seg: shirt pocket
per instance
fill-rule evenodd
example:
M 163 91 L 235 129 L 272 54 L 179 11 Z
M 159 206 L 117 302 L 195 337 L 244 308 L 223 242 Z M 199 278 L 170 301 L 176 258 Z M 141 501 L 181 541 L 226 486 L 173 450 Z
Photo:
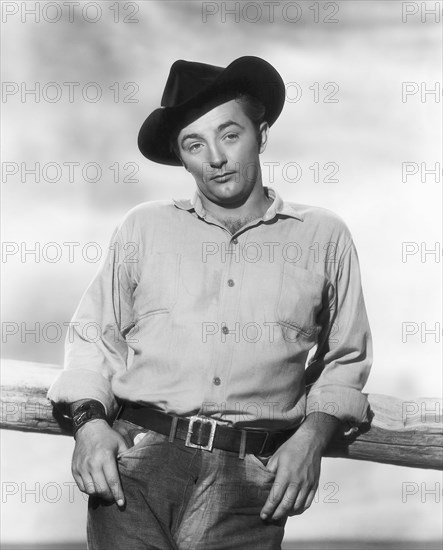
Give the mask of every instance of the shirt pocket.
M 289 341 L 301 338 L 315 340 L 321 328 L 317 321 L 318 315 L 322 308 L 323 295 L 325 287 L 325 279 L 323 276 L 285 262 L 281 275 L 280 290 L 276 308 L 276 320 L 280 324 L 287 334 Z
M 170 312 L 174 307 L 177 300 L 177 290 L 179 277 L 180 261 L 180 254 L 172 253 L 155 252 L 148 255 L 143 261 L 139 280 L 133 294 L 134 304 L 134 312 L 137 320 L 153 314 Z

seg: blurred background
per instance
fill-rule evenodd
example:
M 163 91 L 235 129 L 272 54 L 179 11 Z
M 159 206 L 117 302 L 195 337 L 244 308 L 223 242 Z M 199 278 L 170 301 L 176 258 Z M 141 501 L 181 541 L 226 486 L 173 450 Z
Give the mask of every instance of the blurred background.
M 355 1 L 333 2 L 143 2 L 103 2 L 2 2 L 2 104 L 3 358 L 61 364 L 66 326 L 105 252 L 113 229 L 128 209 L 145 200 L 191 197 L 195 183 L 185 170 L 153 164 L 140 155 L 135 138 L 145 117 L 158 106 L 171 63 L 180 58 L 225 66 L 241 55 L 261 56 L 276 67 L 288 87 L 284 112 L 271 130 L 268 147 L 262 157 L 264 180 L 287 200 L 321 206 L 337 212 L 349 225 L 359 253 L 365 297 L 374 338 L 375 354 L 373 370 L 365 391 L 410 399 L 421 396 L 437 397 L 441 394 L 440 319 L 441 219 L 441 2 Z M 288 519 L 284 548 L 439 548 L 442 531 L 442 480 L 440 472 L 338 459 L 324 459 L 318 497 L 306 514 Z M 2 431 L 2 543 L 24 549 L 31 542 L 54 548 L 84 547 L 86 502 L 71 478 L 70 463 L 73 446 L 71 438 Z

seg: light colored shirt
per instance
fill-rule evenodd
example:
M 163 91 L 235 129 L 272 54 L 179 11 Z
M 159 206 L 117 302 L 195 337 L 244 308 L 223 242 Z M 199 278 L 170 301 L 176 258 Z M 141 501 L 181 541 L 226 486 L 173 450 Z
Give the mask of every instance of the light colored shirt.
M 167 412 L 181 415 L 204 414 L 239 427 L 246 426 L 276 430 L 296 427 L 311 411 L 325 412 L 353 425 L 367 421 L 368 400 L 361 392 L 369 373 L 372 356 L 371 337 L 362 292 L 357 254 L 349 231 L 339 217 L 325 209 L 285 202 L 273 189 L 264 187 L 273 202 L 264 215 L 232 234 L 203 208 L 198 190 L 192 200 L 155 201 L 143 203 L 132 209 L 114 231 L 106 259 L 84 294 L 72 320 L 67 336 L 64 368 L 49 390 L 48 397 L 55 402 L 71 402 L 88 397 L 102 402 L 109 413 L 116 412 L 118 398 L 152 405 Z

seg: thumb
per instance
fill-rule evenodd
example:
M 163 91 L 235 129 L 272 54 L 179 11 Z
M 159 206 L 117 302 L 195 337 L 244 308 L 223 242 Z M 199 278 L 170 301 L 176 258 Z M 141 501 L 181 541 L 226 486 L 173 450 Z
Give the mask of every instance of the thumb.
M 278 455 L 279 454 L 275 453 L 274 454 L 270 456 L 266 464 L 266 468 L 273 473 L 276 474 L 278 467 Z
M 277 459 L 271 460 L 273 459 L 269 460 L 266 466 L 267 469 L 274 474 L 276 474 L 278 467 L 278 463 Z
M 123 436 L 122 435 L 117 433 L 117 453 L 118 455 L 130 448 L 130 447 Z

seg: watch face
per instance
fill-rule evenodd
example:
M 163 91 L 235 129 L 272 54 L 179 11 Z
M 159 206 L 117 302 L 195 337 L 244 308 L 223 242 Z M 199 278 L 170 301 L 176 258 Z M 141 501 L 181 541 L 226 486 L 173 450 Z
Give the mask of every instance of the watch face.
M 75 426 L 79 426 L 85 421 L 90 419 L 92 415 L 92 411 L 93 410 L 89 409 L 87 410 L 82 412 L 72 420 Z
M 95 403 L 85 403 L 76 409 L 73 416 L 72 420 L 72 424 L 74 435 L 77 430 L 90 420 L 98 419 L 102 419 L 106 420 L 106 416 L 105 411 L 103 405 L 93 402 Z

